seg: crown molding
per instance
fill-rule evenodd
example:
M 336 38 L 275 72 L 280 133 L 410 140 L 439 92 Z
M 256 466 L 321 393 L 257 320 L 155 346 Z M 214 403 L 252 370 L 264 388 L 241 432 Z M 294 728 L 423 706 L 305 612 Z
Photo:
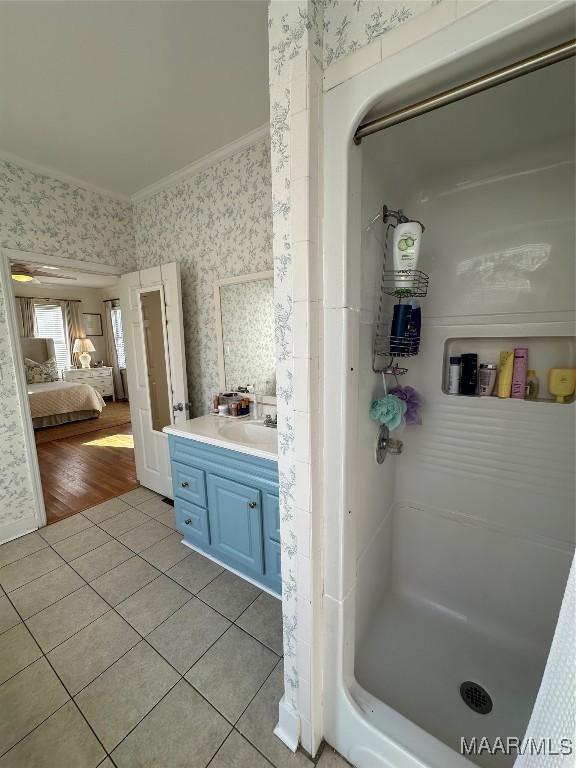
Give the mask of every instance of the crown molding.
M 204 169 L 221 161 L 270 136 L 269 124 L 267 123 L 242 136 L 230 143 L 204 156 L 198 160 L 144 188 L 133 194 L 130 199 L 134 204 L 155 195 L 160 191 L 175 185 L 184 180 L 197 174 Z
M 17 165 L 35 173 L 62 181 L 76 187 L 80 187 L 89 191 L 126 203 L 130 203 L 130 197 L 110 190 L 99 187 L 86 181 L 63 173 L 50 167 L 31 162 L 11 153 L 0 150 L 0 160 Z

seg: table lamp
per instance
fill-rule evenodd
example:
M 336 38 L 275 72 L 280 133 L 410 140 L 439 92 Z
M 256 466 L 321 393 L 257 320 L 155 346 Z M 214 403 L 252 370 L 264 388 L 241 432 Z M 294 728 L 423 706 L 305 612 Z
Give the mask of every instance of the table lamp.
M 86 338 L 79 338 L 75 340 L 73 351 L 75 353 L 80 353 L 79 358 L 82 368 L 90 368 L 91 357 L 89 353 L 94 352 L 95 348 L 90 339 Z

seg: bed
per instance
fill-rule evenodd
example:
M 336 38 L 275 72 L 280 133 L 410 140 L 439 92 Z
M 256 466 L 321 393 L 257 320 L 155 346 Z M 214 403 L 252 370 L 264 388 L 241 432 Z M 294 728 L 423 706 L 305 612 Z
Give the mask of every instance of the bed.
M 34 429 L 99 417 L 105 405 L 103 398 L 93 387 L 83 383 L 66 382 L 59 380 L 43 383 L 27 384 L 27 388 L 33 425 Z M 21 338 L 21 345 L 24 358 L 28 358 L 39 363 L 45 362 L 49 359 L 55 357 L 53 339 L 35 338 Z

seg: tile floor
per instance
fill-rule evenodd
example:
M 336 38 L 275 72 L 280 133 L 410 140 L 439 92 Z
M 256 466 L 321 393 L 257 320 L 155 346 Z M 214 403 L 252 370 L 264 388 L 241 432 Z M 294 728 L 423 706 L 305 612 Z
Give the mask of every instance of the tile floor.
M 310 768 L 314 764 L 301 752 L 292 754 L 273 734 L 282 688 L 282 622 L 280 602 L 181 544 L 181 536 L 175 532 L 173 509 L 149 490 L 142 487 L 0 547 L 0 768 L 112 768 L 271 768 Z M 318 761 L 319 768 L 340 768 L 347 764 L 327 747 Z

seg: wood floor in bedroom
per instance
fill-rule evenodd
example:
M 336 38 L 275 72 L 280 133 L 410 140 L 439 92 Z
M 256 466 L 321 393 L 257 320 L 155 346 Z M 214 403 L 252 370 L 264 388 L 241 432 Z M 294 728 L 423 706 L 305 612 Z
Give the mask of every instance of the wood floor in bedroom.
M 37 451 L 48 523 L 53 523 L 133 489 L 138 486 L 136 474 L 131 423 L 43 443 L 37 445 Z

